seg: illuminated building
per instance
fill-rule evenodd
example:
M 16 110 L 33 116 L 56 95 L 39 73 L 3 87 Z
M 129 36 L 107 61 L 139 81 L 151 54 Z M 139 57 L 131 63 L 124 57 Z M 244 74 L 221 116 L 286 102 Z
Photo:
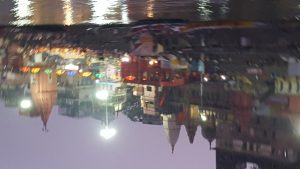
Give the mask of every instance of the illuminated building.
M 216 147 L 217 149 L 229 151 L 239 153 L 250 156 L 260 158 L 265 158 L 282 162 L 295 163 L 298 159 L 298 153 L 299 149 L 298 142 L 299 138 L 293 133 L 293 127 L 290 120 L 287 118 L 279 116 L 264 116 L 252 115 L 248 126 L 242 130 L 239 124 L 235 122 L 230 121 L 222 122 L 217 125 L 217 131 Z

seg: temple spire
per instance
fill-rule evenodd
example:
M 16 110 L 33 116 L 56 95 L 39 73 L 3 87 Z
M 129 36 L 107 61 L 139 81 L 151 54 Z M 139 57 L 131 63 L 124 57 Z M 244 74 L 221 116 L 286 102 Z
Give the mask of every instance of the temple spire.
M 47 125 L 45 122 L 43 125 L 42 131 L 47 132 L 48 132 Z
M 172 145 L 172 155 L 174 152 L 175 145 Z

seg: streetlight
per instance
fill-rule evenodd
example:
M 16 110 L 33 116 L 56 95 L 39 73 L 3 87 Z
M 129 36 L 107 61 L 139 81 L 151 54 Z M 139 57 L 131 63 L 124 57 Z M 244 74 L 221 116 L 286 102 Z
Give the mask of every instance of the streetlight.
M 28 109 L 32 107 L 32 103 L 31 100 L 27 99 L 25 99 L 21 101 L 20 106 L 22 109 Z
M 222 75 L 220 76 L 222 80 L 226 80 L 227 79 L 225 75 Z
M 202 79 L 206 82 L 208 82 L 209 79 L 206 77 L 205 77 Z
M 116 129 L 112 128 L 109 128 L 107 125 L 105 128 L 100 130 L 100 136 L 107 140 L 111 138 L 116 135 L 116 131 L 117 133 Z
M 107 140 L 111 138 L 116 135 L 117 130 L 113 128 L 109 128 L 108 116 L 107 103 L 107 102 L 109 95 L 108 91 L 104 90 L 101 90 L 96 92 L 96 98 L 100 100 L 105 100 L 106 102 L 106 108 L 105 113 L 106 119 L 105 124 L 105 128 L 100 130 L 100 136 Z

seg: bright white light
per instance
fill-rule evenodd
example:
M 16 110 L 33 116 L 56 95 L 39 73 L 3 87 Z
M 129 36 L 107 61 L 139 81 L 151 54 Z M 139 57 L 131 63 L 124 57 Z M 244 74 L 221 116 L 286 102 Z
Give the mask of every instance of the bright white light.
M 226 80 L 227 79 L 225 75 L 222 75 L 220 76 L 222 80 Z
M 76 70 L 76 72 L 79 68 L 79 66 L 77 65 L 71 64 L 67 64 L 66 66 L 65 64 L 65 69 L 68 70 Z
M 92 13 L 91 20 L 90 22 L 98 24 L 105 24 L 119 21 L 119 18 L 117 18 L 115 12 L 116 10 L 120 10 L 121 6 L 121 2 L 118 0 L 89 0 L 89 4 L 90 4 L 92 9 L 91 10 Z
M 109 95 L 108 91 L 104 90 L 99 90 L 101 91 L 97 91 L 96 94 L 96 98 L 100 100 L 107 100 Z
M 15 8 L 13 9 L 14 15 L 17 19 L 18 20 L 13 23 L 19 25 L 29 24 L 31 23 L 31 21 L 30 16 L 31 18 L 33 14 L 32 11 L 32 2 L 29 0 L 14 0 L 14 4 Z
M 113 128 L 111 128 L 105 127 L 104 129 L 100 130 L 100 136 L 107 140 L 111 138 L 116 135 L 117 131 Z
M 206 77 L 203 78 L 205 82 L 208 82 L 209 79 Z
M 121 11 L 122 17 L 122 23 L 126 23 L 125 24 L 129 23 L 128 10 L 128 8 L 127 3 L 123 3 L 122 8 L 122 13 Z
M 22 109 L 27 109 L 31 108 L 32 104 L 31 100 L 27 99 L 25 99 L 21 101 L 20 105 Z
M 159 62 L 157 60 L 153 59 L 149 61 L 149 64 L 152 65 L 157 64 Z
M 63 0 L 64 4 L 64 6 L 63 6 L 65 18 L 64 23 L 66 25 L 70 25 L 74 23 L 73 18 L 73 11 L 72 7 L 71 0 Z
M 125 54 L 124 55 L 121 59 L 122 62 L 130 62 L 130 58 L 128 54 L 127 53 Z
M 201 120 L 203 121 L 207 121 L 207 117 L 205 115 L 201 114 Z

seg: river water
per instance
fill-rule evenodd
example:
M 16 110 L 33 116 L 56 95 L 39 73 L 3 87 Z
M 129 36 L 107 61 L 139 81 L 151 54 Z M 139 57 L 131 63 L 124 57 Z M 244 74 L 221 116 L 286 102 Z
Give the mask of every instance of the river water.
M 297 0 L 225 0 L 186 0 L 182 1 L 176 0 L 0 0 L 0 24 L 4 25 L 11 24 L 19 25 L 30 24 L 38 25 L 43 24 L 62 24 L 67 25 L 83 23 L 89 23 L 102 24 L 119 22 L 126 23 L 142 19 L 183 19 L 195 21 L 229 19 L 269 21 L 271 20 L 296 19 L 300 16 L 300 2 Z

